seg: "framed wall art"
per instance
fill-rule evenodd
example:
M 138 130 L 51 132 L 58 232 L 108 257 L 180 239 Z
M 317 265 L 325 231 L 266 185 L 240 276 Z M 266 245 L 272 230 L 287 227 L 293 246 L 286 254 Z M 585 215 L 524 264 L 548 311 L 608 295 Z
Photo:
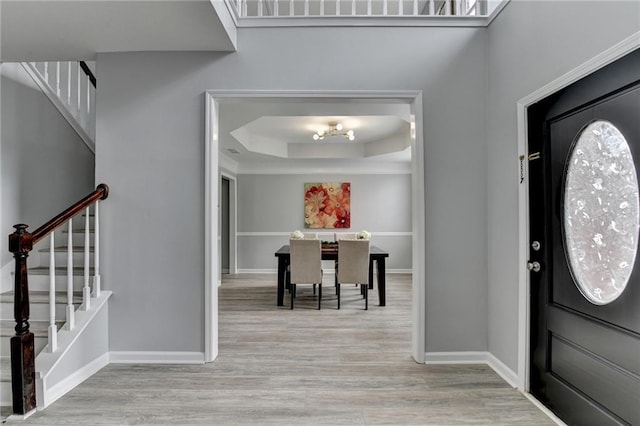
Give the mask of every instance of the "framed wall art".
M 322 183 L 304 183 L 304 204 L 305 226 L 307 228 L 325 229 L 344 228 L 350 228 L 350 202 L 351 186 L 349 182 L 326 182 Z

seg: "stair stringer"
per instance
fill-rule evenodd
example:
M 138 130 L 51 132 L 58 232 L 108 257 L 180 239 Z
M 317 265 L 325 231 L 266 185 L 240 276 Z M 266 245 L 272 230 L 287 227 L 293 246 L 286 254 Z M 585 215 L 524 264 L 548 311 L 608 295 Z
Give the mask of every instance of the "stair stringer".
M 83 303 L 75 313 L 75 329 L 70 331 L 66 329 L 66 324 L 58 333 L 58 349 L 53 353 L 49 352 L 46 346 L 35 359 L 37 410 L 44 409 L 105 366 L 109 364 L 108 300 L 113 292 L 103 290 L 99 298 L 91 298 L 90 309 L 85 312 Z
M 92 136 L 87 131 L 78 118 L 62 100 L 56 92 L 56 91 L 51 88 L 49 84 L 33 64 L 28 62 L 23 62 L 22 66 L 41 90 L 49 99 L 76 132 L 90 150 L 95 154 L 95 142 Z

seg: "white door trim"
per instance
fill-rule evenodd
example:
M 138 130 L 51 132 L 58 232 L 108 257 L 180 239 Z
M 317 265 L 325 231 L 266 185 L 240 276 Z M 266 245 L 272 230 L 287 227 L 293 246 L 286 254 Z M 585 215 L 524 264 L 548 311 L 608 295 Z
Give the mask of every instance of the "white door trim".
M 524 179 L 519 186 L 518 197 L 519 227 L 519 263 L 518 330 L 518 388 L 524 392 L 529 392 L 530 362 L 529 352 L 530 322 L 530 290 L 529 273 L 526 267 L 529 254 L 529 196 L 528 161 L 524 161 Z M 541 100 L 633 51 L 640 46 L 640 32 L 636 32 L 627 38 L 541 88 L 519 100 L 517 104 L 517 129 L 518 157 L 522 156 L 526 159 L 528 155 L 527 120 L 527 110 L 529 106 Z
M 422 98 L 422 91 L 272 91 L 230 90 L 207 90 L 205 94 L 205 273 L 205 362 L 211 362 L 216 358 L 218 351 L 218 296 L 217 292 L 218 262 L 217 234 L 218 214 L 217 204 L 212 204 L 218 200 L 218 163 L 219 99 L 283 98 L 316 99 L 323 98 L 369 100 L 373 99 L 401 101 L 406 102 L 410 107 L 411 120 L 412 176 L 412 228 L 413 276 L 412 345 L 412 354 L 416 362 L 424 363 L 426 350 L 425 297 L 426 292 L 425 275 L 425 215 L 424 172 L 424 144 Z

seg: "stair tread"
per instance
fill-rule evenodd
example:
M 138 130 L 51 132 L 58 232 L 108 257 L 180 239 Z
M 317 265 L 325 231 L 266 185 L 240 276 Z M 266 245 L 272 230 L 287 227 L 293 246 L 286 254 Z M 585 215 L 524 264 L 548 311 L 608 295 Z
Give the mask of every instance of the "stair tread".
M 29 299 L 30 303 L 41 304 L 49 304 L 49 291 L 29 291 Z M 56 291 L 55 294 L 56 304 L 67 304 L 67 295 L 66 291 Z M 8 302 L 13 303 L 15 294 L 15 291 L 0 293 L 0 302 Z M 73 300 L 74 304 L 81 304 L 83 300 L 83 295 L 82 291 L 73 291 Z
M 49 321 L 33 320 L 29 320 L 30 330 L 34 335 L 36 337 L 48 337 L 48 333 Z M 13 337 L 15 334 L 15 320 L 0 320 L 0 337 Z M 64 325 L 65 321 L 56 321 L 55 324 L 58 330 Z
M 65 252 L 65 254 L 68 250 L 68 248 L 65 244 L 65 246 L 58 246 L 54 247 L 54 252 Z M 75 252 L 84 252 L 84 246 L 72 246 L 72 251 Z M 50 252 L 50 248 L 44 248 L 39 250 L 39 252 Z M 92 254 L 94 251 L 93 246 L 89 250 Z
M 0 357 L 0 382 L 11 382 L 11 370 L 10 357 Z
M 28 273 L 36 275 L 49 275 L 49 266 L 40 266 L 36 267 L 28 268 Z M 65 266 L 55 267 L 56 275 L 67 275 L 67 267 Z M 82 275 L 84 272 L 84 267 L 73 267 L 73 275 Z M 90 271 L 90 275 L 94 275 L 94 269 L 92 266 L 89 271 Z

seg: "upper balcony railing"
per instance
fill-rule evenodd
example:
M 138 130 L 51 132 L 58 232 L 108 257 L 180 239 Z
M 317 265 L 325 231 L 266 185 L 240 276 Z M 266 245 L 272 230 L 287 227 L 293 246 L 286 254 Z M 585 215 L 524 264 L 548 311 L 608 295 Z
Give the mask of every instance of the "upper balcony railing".
M 376 18 L 457 17 L 486 17 L 505 1 L 498 0 L 228 0 L 240 22 L 247 18 L 255 23 L 255 18 L 312 18 L 359 18 L 370 17 Z

